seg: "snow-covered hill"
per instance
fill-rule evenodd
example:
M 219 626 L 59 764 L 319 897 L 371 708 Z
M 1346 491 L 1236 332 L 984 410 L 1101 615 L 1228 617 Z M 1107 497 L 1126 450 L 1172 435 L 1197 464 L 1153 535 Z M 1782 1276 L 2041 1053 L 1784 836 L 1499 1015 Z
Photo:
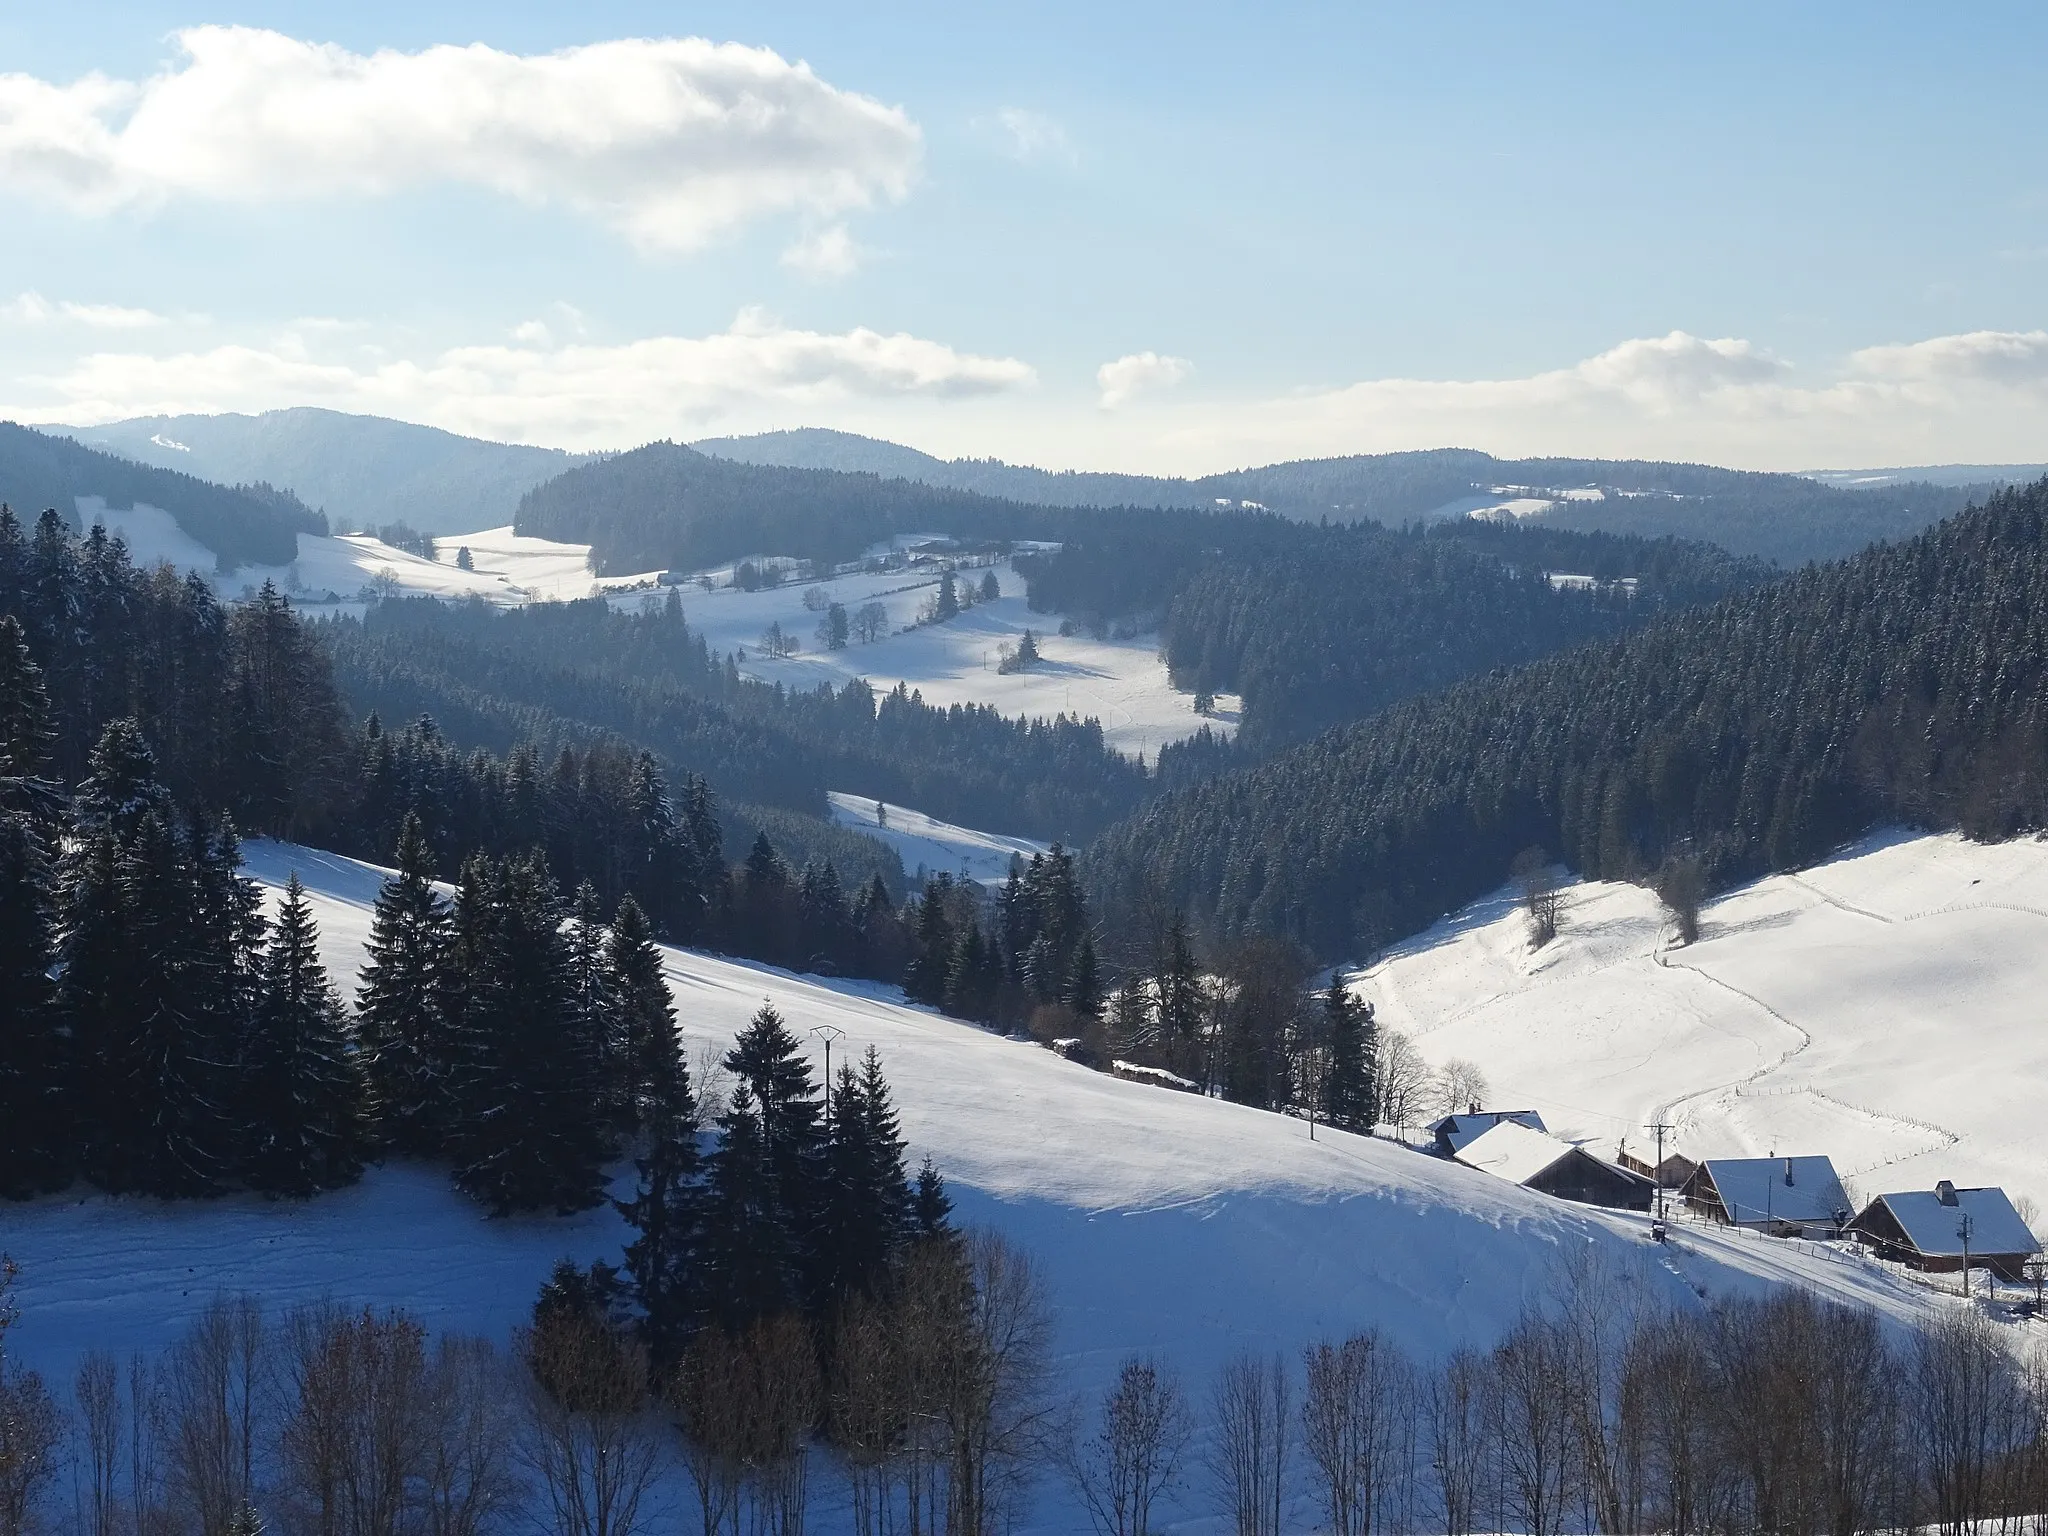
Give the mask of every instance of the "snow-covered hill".
M 1566 1205 L 1391 1143 L 1322 1131 L 1313 1142 L 1301 1121 L 1101 1076 L 1038 1048 L 906 1006 L 891 988 L 819 981 L 690 952 L 669 952 L 666 969 L 691 1055 L 721 1047 L 765 999 L 803 1036 L 827 1023 L 845 1032 L 837 1051 L 877 1047 L 900 1100 L 908 1140 L 943 1166 L 965 1220 L 995 1224 L 1028 1245 L 1042 1262 L 1057 1310 L 1061 1380 L 1076 1389 L 1098 1384 L 1128 1350 L 1154 1350 L 1183 1367 L 1199 1390 L 1220 1361 L 1244 1346 L 1289 1348 L 1375 1324 L 1423 1355 L 1494 1338 L 1585 1253 L 1632 1271 L 1645 1291 L 1682 1307 L 1716 1291 L 1790 1278 L 1909 1317 L 1929 1305 L 1928 1293 L 1877 1267 L 1808 1246 L 1690 1231 L 1662 1250 L 1645 1242 L 1642 1219 Z M 360 1188 L 302 1205 L 243 1197 L 179 1207 L 90 1196 L 0 1209 L 0 1245 L 22 1263 L 23 1324 L 9 1342 L 28 1361 L 62 1372 L 83 1348 L 157 1347 L 217 1290 L 250 1288 L 281 1304 L 327 1296 L 350 1303 L 409 1304 L 441 1324 L 502 1333 L 520 1314 L 553 1258 L 616 1253 L 623 1229 L 606 1211 L 568 1220 L 487 1221 L 421 1168 L 377 1169 Z M 327 965 L 346 987 L 358 967 L 380 870 L 289 844 L 254 843 L 249 867 L 273 893 L 296 870 L 311 891 Z
M 2048 1138 L 2042 1131 L 2048 1065 L 2048 842 L 2029 838 L 1989 847 L 1946 836 L 1874 836 L 1815 869 L 1768 878 L 1708 905 L 1700 942 L 1679 949 L 1654 897 L 1635 885 L 1583 884 L 1568 889 L 1561 937 L 1532 953 L 1522 918 L 1506 893 L 1450 917 L 1368 972 L 1358 985 L 1386 1022 L 1412 1035 L 1430 1060 L 1470 1059 L 1486 1070 L 1496 1103 L 1537 1107 L 1553 1129 L 1645 1149 L 1646 1127 L 1660 1117 L 1676 1127 L 1666 1144 L 1690 1155 L 1827 1152 L 1858 1193 L 1930 1187 L 1941 1177 L 1963 1184 L 1997 1183 L 2048 1206 Z
M 885 843 L 897 853 L 906 873 L 915 880 L 920 871 L 956 874 L 987 884 L 998 884 L 1007 878 L 1013 859 L 1026 860 L 1049 849 L 1049 844 L 962 827 L 905 807 L 884 805 L 871 798 L 836 791 L 828 793 L 832 819 L 839 825 L 854 828 Z

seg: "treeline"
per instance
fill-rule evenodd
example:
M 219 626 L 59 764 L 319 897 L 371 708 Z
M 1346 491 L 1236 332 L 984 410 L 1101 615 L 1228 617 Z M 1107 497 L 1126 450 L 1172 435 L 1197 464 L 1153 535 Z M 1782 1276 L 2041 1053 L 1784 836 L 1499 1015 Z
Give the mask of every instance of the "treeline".
M 358 711 L 400 721 L 429 712 L 453 737 L 503 753 L 526 741 L 546 753 L 612 739 L 651 749 L 670 764 L 686 764 L 728 799 L 824 817 L 827 788 L 909 805 L 960 824 L 1003 826 L 1031 836 L 1077 840 L 1131 811 L 1148 791 L 1144 769 L 1108 748 L 1093 720 L 1009 720 L 987 705 L 932 706 L 903 688 L 879 695 L 862 680 L 802 692 L 741 678 L 730 657 L 712 657 L 672 593 L 635 614 L 596 600 L 505 610 L 424 600 L 379 602 L 361 619 L 320 626 L 341 688 Z
M 97 525 L 82 538 L 71 535 L 55 512 L 42 513 L 31 534 L 0 505 L 0 622 L 14 621 L 14 639 L 0 642 L 0 662 L 20 689 L 22 646 L 42 675 L 48 736 L 37 765 L 67 785 L 82 778 L 91 750 L 110 720 L 135 719 L 157 753 L 159 772 L 176 800 L 230 812 L 240 826 L 273 834 L 306 836 L 318 832 L 347 796 L 345 732 L 326 660 L 280 596 L 267 586 L 257 599 L 228 609 L 198 577 L 179 578 L 166 567 L 137 571 L 122 542 Z
M 280 566 L 297 559 L 297 533 L 327 534 L 327 520 L 288 491 L 261 484 L 227 487 L 89 448 L 68 438 L 0 422 L 0 483 L 8 498 L 25 509 L 58 508 L 63 523 L 76 525 L 75 503 L 79 497 L 100 497 L 108 507 L 126 509 L 142 503 L 168 512 L 184 532 L 216 554 L 224 571 L 244 565 Z
M 2048 483 L 2008 493 L 1913 540 L 1662 620 L 1644 631 L 1411 701 L 1302 745 L 1255 769 L 1173 792 L 1090 846 L 1090 889 L 1112 923 L 1152 902 L 1184 903 L 1195 929 L 1209 940 L 1257 931 L 1289 935 L 1323 957 L 1369 953 L 1499 884 L 1521 851 L 1543 846 L 1590 878 L 1643 878 L 1674 859 L 1696 864 L 1710 887 L 1807 862 L 1884 819 L 2002 838 L 2048 819 Z
M 1872 1311 L 1840 1307 L 1793 1288 L 1676 1312 L 1635 1302 L 1618 1278 L 1581 1272 L 1556 1306 L 1527 1314 L 1492 1350 L 1459 1349 L 1440 1362 L 1420 1362 L 1377 1329 L 1307 1348 L 1297 1369 L 1282 1355 L 1240 1354 L 1217 1375 L 1205 1405 L 1192 1404 L 1176 1373 L 1142 1357 L 1131 1359 L 1064 1453 L 1062 1466 L 1103 1532 L 1138 1536 L 1162 1507 L 1218 1516 L 1238 1536 L 1269 1536 L 1310 1527 L 1297 1506 L 1311 1504 L 1313 1529 L 1348 1536 L 1382 1533 L 1644 1533 L 1770 1532 L 1822 1536 L 1909 1531 L 2032 1533 L 2048 1505 L 2048 1377 L 2037 1358 L 2022 1360 L 1983 1313 L 1956 1310 L 1895 1334 Z M 1209 1432 L 1198 1461 L 1193 1436 L 1203 1407 Z

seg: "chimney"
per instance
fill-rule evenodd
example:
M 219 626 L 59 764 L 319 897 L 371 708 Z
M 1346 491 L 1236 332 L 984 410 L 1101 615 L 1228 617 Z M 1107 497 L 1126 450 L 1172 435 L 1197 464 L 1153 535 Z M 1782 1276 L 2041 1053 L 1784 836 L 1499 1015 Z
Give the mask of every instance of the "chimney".
M 1474 1116 L 1481 1114 L 1481 1107 L 1478 1101 L 1471 1101 L 1469 1105 L 1469 1113 Z
M 1959 1204 L 1956 1188 L 1951 1181 L 1945 1179 L 1938 1182 L 1935 1188 L 1937 1199 L 1940 1204 L 1953 1207 Z
M 1789 1156 L 1784 1159 L 1784 1184 L 1788 1187 L 1792 1187 L 1794 1183 L 1793 1166 L 1793 1159 Z

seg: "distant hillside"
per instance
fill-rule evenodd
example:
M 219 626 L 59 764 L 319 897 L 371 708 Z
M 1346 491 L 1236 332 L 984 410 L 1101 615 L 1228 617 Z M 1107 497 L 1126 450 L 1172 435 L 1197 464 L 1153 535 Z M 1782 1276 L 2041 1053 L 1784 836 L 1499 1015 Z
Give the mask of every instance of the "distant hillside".
M 1056 472 L 989 459 L 943 460 L 902 445 L 830 429 L 807 428 L 748 436 L 707 439 L 689 445 L 705 455 L 748 464 L 869 474 L 1011 500 L 1058 506 L 1192 506 L 1212 504 L 1196 483 L 1181 479 L 1099 472 Z
M 519 503 L 515 524 L 519 533 L 592 545 L 593 568 L 602 576 L 663 568 L 696 568 L 758 552 L 840 561 L 895 533 L 934 532 L 993 537 L 1030 536 L 1059 522 L 1045 510 L 874 474 L 746 464 L 707 455 L 664 441 L 575 468 L 529 492 Z
M 1329 732 L 1255 768 L 1167 796 L 1096 841 L 1089 854 L 1096 893 L 1112 923 L 1148 902 L 1179 904 L 1209 937 L 1263 930 L 1293 935 L 1329 959 L 1366 954 L 1499 885 L 1519 851 L 1539 845 L 1591 878 L 1637 878 L 1674 858 L 1696 858 L 1711 885 L 1804 865 L 1876 824 L 1899 821 L 1997 839 L 2048 821 L 2048 481 L 2041 481 L 1907 541 L 1670 617 L 1636 633 L 1472 680 Z
M 97 497 L 118 510 L 144 503 L 170 513 L 185 533 L 214 552 L 225 566 L 289 564 L 296 557 L 298 532 L 327 533 L 326 520 L 292 495 L 265 484 L 226 486 L 91 449 L 64 437 L 0 422 L 0 499 L 16 508 L 24 524 L 31 524 L 42 509 L 55 508 L 75 527 L 78 522 L 78 498 Z
M 342 527 L 356 530 L 401 522 L 425 533 L 464 532 L 509 523 L 524 492 L 590 457 L 552 449 L 485 441 L 410 423 L 312 408 L 292 408 L 252 416 L 234 414 L 143 417 L 95 427 L 48 428 L 126 458 L 229 483 L 262 482 L 288 488 Z
M 943 460 L 893 443 L 820 428 L 696 443 L 701 452 L 737 462 L 872 474 L 1043 505 L 1202 507 L 1250 502 L 1300 520 L 1403 522 L 1457 513 L 1458 505 L 1508 490 L 1551 505 L 1532 519 L 1573 530 L 1695 539 L 1788 566 L 1853 554 L 1873 542 L 1910 536 L 1995 486 L 2027 478 L 2017 466 L 1818 476 L 1747 472 L 1694 464 L 1576 459 L 1504 460 L 1472 449 L 1444 449 L 1294 461 L 1186 479 L 1039 470 L 990 460 Z

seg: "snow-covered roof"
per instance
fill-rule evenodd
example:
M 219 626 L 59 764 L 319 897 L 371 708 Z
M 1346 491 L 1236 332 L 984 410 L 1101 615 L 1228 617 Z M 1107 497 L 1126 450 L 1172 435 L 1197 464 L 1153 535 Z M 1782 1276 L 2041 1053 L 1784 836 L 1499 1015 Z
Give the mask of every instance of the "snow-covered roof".
M 1458 1161 L 1519 1184 L 1536 1177 L 1576 1150 L 1576 1145 L 1506 1117 L 1469 1140 L 1456 1154 Z
M 1829 1157 L 1821 1156 L 1708 1159 L 1700 1164 L 1701 1172 L 1710 1177 L 1730 1221 L 1740 1224 L 1773 1221 L 1821 1223 L 1833 1221 L 1840 1213 L 1850 1210 L 1850 1202 Z
M 1969 1252 L 1974 1255 L 2031 1254 L 2040 1246 L 2001 1188 L 1949 1188 L 1954 1204 L 1944 1202 L 1941 1189 L 1882 1194 L 1876 1200 L 1887 1207 L 1918 1251 L 1923 1255 L 1961 1257 L 1965 1248 L 1959 1230 L 1966 1215 L 1970 1221 Z
M 1432 1133 L 1446 1138 L 1453 1154 L 1458 1155 L 1467 1144 L 1503 1122 L 1513 1122 L 1538 1132 L 1547 1130 L 1539 1113 L 1533 1110 L 1513 1110 L 1509 1111 L 1483 1111 L 1445 1116 L 1430 1127 Z

